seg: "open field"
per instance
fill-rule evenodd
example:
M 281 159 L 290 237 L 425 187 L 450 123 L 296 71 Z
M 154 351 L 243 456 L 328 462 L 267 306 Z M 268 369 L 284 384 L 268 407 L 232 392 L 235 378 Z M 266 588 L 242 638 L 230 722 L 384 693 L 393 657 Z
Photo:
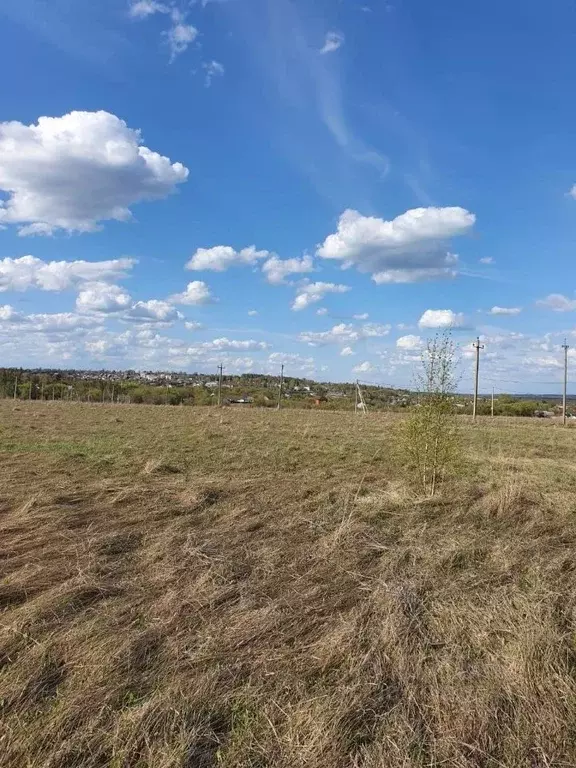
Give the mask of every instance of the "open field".
M 395 419 L 380 413 L 361 418 L 346 413 L 33 403 L 0 402 L 0 764 L 4 768 L 299 768 L 407 768 L 411 766 L 544 767 L 576 765 L 576 431 L 538 420 L 482 420 L 475 428 L 467 421 L 460 474 L 432 500 L 420 500 L 410 487 L 394 444 Z

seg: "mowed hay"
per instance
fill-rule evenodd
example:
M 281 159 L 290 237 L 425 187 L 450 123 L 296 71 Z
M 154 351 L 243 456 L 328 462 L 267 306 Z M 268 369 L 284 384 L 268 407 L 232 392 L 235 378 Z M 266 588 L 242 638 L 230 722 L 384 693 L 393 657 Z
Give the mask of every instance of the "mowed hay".
M 473 766 L 576 766 L 576 463 L 576 434 L 537 422 L 496 420 L 464 425 L 465 442 L 461 473 L 432 500 L 420 498 L 394 456 L 394 418 L 311 412 L 223 411 L 212 409 L 23 404 L 17 412 L 0 402 L 2 435 L 0 530 L 0 766 L 10 768 L 328 767 Z

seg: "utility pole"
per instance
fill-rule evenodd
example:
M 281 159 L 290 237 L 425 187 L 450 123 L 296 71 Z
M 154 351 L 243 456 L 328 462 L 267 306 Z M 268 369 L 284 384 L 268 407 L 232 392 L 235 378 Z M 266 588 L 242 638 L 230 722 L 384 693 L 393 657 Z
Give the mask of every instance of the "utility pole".
M 481 345 L 479 337 L 478 336 L 476 342 L 472 344 L 476 351 L 475 381 L 474 397 L 473 404 L 473 421 L 476 422 L 477 406 L 478 394 L 479 372 L 479 368 L 480 350 L 484 348 L 484 345 Z
M 568 353 L 569 345 L 567 345 L 566 338 L 562 347 L 564 350 L 564 372 L 563 395 L 563 426 L 566 426 L 567 420 L 567 412 L 566 407 L 567 391 L 568 369 Z
M 358 380 L 356 380 L 355 387 L 355 413 L 357 416 L 358 412 L 358 393 L 359 385 Z
M 31 379 L 30 380 L 29 385 L 30 383 L 29 390 L 29 400 L 32 400 L 32 393 L 33 383 Z
M 359 385 L 359 381 L 357 379 L 357 394 L 359 405 L 359 410 L 365 415 L 367 415 L 367 410 L 362 391 Z
M 14 387 L 14 392 L 13 399 L 15 400 L 17 399 L 18 389 L 18 377 L 16 377 Z
M 494 416 L 494 385 L 492 388 L 491 408 L 491 413 L 492 419 Z
M 218 406 L 220 407 L 222 404 L 222 384 L 223 370 L 223 366 L 221 363 L 218 367 L 219 376 L 218 377 Z
M 284 364 L 282 364 L 281 367 L 281 372 L 279 390 L 278 399 L 277 410 L 280 410 L 283 392 L 284 370 Z

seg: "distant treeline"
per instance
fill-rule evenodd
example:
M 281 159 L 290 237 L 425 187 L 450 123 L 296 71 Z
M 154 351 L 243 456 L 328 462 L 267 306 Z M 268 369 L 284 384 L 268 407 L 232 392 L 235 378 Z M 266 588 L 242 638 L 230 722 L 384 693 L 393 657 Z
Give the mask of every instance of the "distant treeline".
M 89 375 L 85 372 L 61 371 L 36 371 L 0 368 L 0 397 L 27 400 L 46 400 L 130 403 L 135 404 L 209 406 L 218 403 L 218 387 L 216 377 L 189 375 L 190 383 L 180 384 L 171 381 L 184 375 L 167 376 L 165 381 L 159 373 L 153 383 L 122 378 L 118 376 L 113 379 L 106 373 Z M 288 377 L 283 382 L 282 407 L 315 408 L 334 410 L 354 410 L 357 385 L 348 383 L 319 383 L 312 380 Z M 222 380 L 222 405 L 277 407 L 280 382 L 279 377 L 254 374 L 244 374 L 236 376 L 224 376 Z M 373 386 L 363 387 L 363 396 L 368 408 L 377 409 L 403 408 L 410 403 L 409 391 Z
M 218 401 L 217 378 L 204 374 L 154 374 L 154 381 L 147 383 L 136 373 L 128 372 L 136 378 L 126 378 L 124 373 L 20 369 L 0 368 L 0 397 L 27 400 L 46 400 L 120 403 L 131 404 L 206 406 L 216 405 Z M 282 407 L 354 411 L 356 399 L 356 385 L 352 383 L 320 383 L 310 379 L 289 377 L 283 381 Z M 224 376 L 222 382 L 222 404 L 237 407 L 277 407 L 280 377 L 261 374 L 243 374 L 232 376 Z M 362 385 L 362 395 L 368 410 L 404 410 L 418 405 L 419 395 L 407 390 L 376 386 Z M 559 403 L 553 399 L 526 399 L 526 396 L 498 395 L 494 402 L 494 414 L 505 416 L 532 416 L 553 413 Z M 462 414 L 470 414 L 472 410 L 472 398 L 466 395 L 456 395 L 454 399 L 455 410 Z M 478 400 L 478 414 L 491 415 L 491 398 L 483 396 Z M 187 383 L 172 382 L 186 379 Z
M 553 401 L 543 400 L 533 400 L 525 399 L 511 395 L 499 395 L 494 402 L 494 415 L 499 416 L 531 416 L 549 414 L 558 409 L 558 403 Z M 479 415 L 491 415 L 491 398 L 479 398 L 477 409 Z M 471 402 L 469 402 L 463 410 L 466 413 L 471 412 Z

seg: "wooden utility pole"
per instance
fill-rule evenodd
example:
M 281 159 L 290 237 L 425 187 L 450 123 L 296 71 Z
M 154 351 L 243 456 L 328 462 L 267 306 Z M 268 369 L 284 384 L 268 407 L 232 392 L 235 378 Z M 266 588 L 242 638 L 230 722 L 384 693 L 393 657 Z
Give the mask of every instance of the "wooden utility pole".
M 14 388 L 14 392 L 13 399 L 15 400 L 17 399 L 18 389 L 18 378 L 17 376 L 15 381 Z
M 566 408 L 567 392 L 568 368 L 568 353 L 569 345 L 567 345 L 566 338 L 562 347 L 564 350 L 564 371 L 563 394 L 563 425 L 566 426 L 567 420 L 567 412 Z
M 223 370 L 223 366 L 221 363 L 218 367 L 219 376 L 218 377 L 218 406 L 220 407 L 222 404 L 222 386 Z
M 494 385 L 492 388 L 491 408 L 491 413 L 492 419 L 494 416 Z
M 280 410 L 281 406 L 283 392 L 284 370 L 284 364 L 282 364 L 281 367 L 281 372 L 278 399 L 277 410 Z
M 479 337 L 478 336 L 476 342 L 473 343 L 473 347 L 475 348 L 476 352 L 475 379 L 474 397 L 473 404 L 473 421 L 476 421 L 477 409 L 478 394 L 479 376 L 479 370 L 480 350 L 484 348 L 484 345 L 481 345 Z
M 359 404 L 359 410 L 365 415 L 367 415 L 367 410 L 362 391 L 359 385 L 359 381 L 357 379 L 357 393 Z
M 358 393 L 359 385 L 358 380 L 356 380 L 355 387 L 355 413 L 357 416 L 358 412 Z
M 31 379 L 30 378 L 29 385 L 29 400 L 32 400 L 32 391 L 33 383 Z

